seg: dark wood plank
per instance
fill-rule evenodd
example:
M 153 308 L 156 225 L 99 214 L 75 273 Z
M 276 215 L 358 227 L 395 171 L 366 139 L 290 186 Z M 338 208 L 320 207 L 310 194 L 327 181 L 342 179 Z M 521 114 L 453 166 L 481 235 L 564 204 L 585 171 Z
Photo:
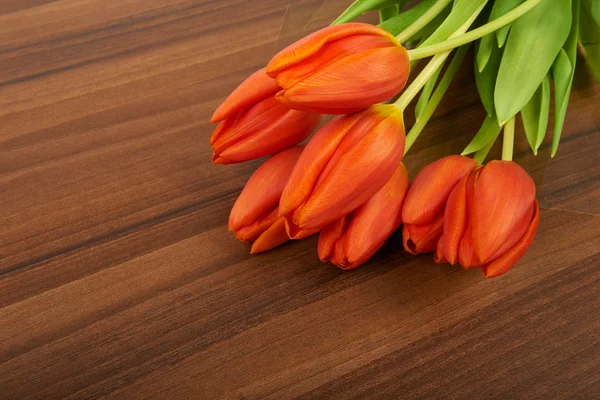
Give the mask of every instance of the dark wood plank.
M 402 251 L 398 233 L 371 261 L 356 271 L 344 272 L 317 260 L 315 237 L 255 257 L 226 230 L 227 217 L 234 200 L 259 161 L 225 167 L 210 164 L 210 114 L 231 89 L 285 45 L 326 24 L 348 4 L 347 0 L 240 1 L 184 0 L 9 0 L 0 2 L 0 394 L 0 399 L 185 398 L 428 398 L 561 398 L 588 399 L 600 397 L 600 165 L 600 88 L 592 83 L 584 68 L 579 67 L 559 154 L 549 160 L 551 137 L 547 137 L 537 157 L 533 157 L 519 128 L 515 158 L 536 180 L 542 220 L 536 240 L 519 265 L 504 277 L 487 281 L 477 272 L 433 263 L 429 256 L 411 257 Z M 484 118 L 469 69 L 464 67 L 437 113 L 405 161 L 411 175 L 440 156 L 462 151 Z

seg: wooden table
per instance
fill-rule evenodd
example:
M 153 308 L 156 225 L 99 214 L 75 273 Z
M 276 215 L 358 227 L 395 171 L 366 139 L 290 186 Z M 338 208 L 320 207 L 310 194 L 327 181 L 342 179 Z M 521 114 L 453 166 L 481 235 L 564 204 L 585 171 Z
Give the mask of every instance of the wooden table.
M 255 257 L 227 231 L 228 210 L 259 161 L 226 167 L 212 165 L 208 140 L 213 128 L 208 121 L 213 110 L 240 81 L 265 63 L 279 49 L 314 29 L 326 26 L 350 0 L 195 0 L 3 0 L 0 4 L 0 348 L 0 399 L 91 399 L 340 398 L 591 399 L 600 397 L 600 112 L 600 91 L 580 64 L 558 156 L 549 159 L 550 134 L 536 158 L 529 151 L 522 130 L 518 130 L 516 160 L 536 179 L 542 222 L 533 245 L 517 267 L 503 277 L 486 281 L 479 272 L 433 263 L 430 256 L 411 257 L 403 251 L 397 233 L 379 254 L 360 269 L 348 273 L 318 261 L 315 237 Z M 439 156 L 460 152 L 478 128 L 484 115 L 473 84 L 471 57 L 405 163 L 412 175 Z

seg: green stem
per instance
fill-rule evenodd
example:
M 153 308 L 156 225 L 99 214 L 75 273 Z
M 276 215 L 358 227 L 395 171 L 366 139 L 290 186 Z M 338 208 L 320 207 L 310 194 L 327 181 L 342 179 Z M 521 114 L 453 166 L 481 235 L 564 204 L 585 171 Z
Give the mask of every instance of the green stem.
M 440 82 L 428 102 L 424 108 L 420 118 L 416 122 L 411 129 L 406 137 L 405 150 L 405 154 L 408 152 L 430 119 L 433 113 L 440 103 L 451 83 L 467 53 L 469 48 L 469 44 L 458 49 Z
M 527 0 L 519 6 L 510 11 L 499 18 L 469 32 L 442 42 L 419 48 L 408 51 L 411 60 L 429 57 L 441 53 L 445 52 L 480 38 L 512 22 L 530 10 L 543 0 Z
M 418 93 L 425 84 L 443 63 L 449 53 L 439 54 L 433 57 L 411 84 L 402 94 L 394 104 L 398 108 L 403 111 Z
M 512 161 L 513 155 L 514 139 L 515 123 L 515 119 L 514 117 L 507 121 L 504 127 L 503 140 L 502 156 L 502 160 L 508 161 Z
M 439 13 L 443 11 L 446 6 L 452 1 L 450 0 L 438 0 L 434 5 L 429 8 L 426 12 L 409 26 L 399 34 L 395 38 L 401 43 L 403 43 L 409 39 L 417 33 L 436 17 Z
M 418 100 L 415 106 L 415 115 L 417 120 L 419 120 L 422 114 L 424 109 L 427 105 L 431 98 L 431 96 L 437 84 L 439 76 L 442 71 L 445 61 L 440 68 L 438 68 L 431 78 L 426 82 L 421 92 Z
M 411 84 L 402 94 L 398 100 L 393 105 L 403 111 L 431 77 L 435 74 L 438 69 L 449 55 L 451 50 L 441 53 L 435 55 Z M 468 30 L 471 25 L 485 6 L 484 2 L 469 18 L 461 27 L 450 36 L 450 38 L 459 36 Z

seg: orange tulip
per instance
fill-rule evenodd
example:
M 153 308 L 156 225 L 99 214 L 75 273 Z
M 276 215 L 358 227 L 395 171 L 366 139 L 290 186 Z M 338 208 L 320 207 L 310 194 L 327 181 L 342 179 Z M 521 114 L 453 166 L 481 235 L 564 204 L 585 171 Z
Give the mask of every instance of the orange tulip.
M 286 232 L 284 219 L 279 217 L 278 212 L 279 200 L 286 183 L 302 151 L 303 146 L 296 146 L 274 155 L 258 168 L 250 178 L 234 205 L 229 218 L 229 230 L 234 232 L 239 241 L 252 242 L 251 253 L 259 253 L 276 247 L 290 240 Z
M 353 269 L 365 262 L 380 248 L 401 223 L 401 212 L 404 199 L 408 186 L 408 177 L 404 164 L 400 164 L 395 172 L 385 185 L 359 208 L 323 229 L 320 234 L 318 244 L 318 250 L 319 258 L 325 262 L 330 262 L 345 270 Z
M 442 234 L 444 215 L 444 208 L 449 195 L 460 180 L 476 167 L 477 163 L 473 160 L 464 156 L 452 155 L 440 159 L 423 168 L 415 178 L 408 191 L 402 213 L 402 217 L 404 224 L 402 233 L 404 247 L 410 254 L 419 254 L 434 251 Z
M 275 96 L 291 108 L 328 114 L 342 114 L 354 112 L 391 98 L 403 89 L 409 76 L 410 62 L 408 53 L 391 34 L 375 26 L 362 23 L 349 23 L 324 28 L 300 40 L 278 53 L 268 64 L 267 72 L 284 89 Z
M 486 277 L 495 277 L 508 271 L 519 259 L 530 245 L 537 230 L 539 219 L 539 208 L 535 195 L 535 184 L 529 175 L 514 162 L 493 160 L 484 166 L 469 173 L 454 187 L 446 203 L 442 236 L 438 243 L 436 258 L 438 262 L 448 261 L 453 264 L 457 262 L 466 268 L 481 267 Z
M 274 95 L 281 90 L 275 80 L 267 76 L 263 68 L 252 75 L 236 88 L 224 102 L 220 105 L 211 118 L 211 122 L 220 122 L 211 137 L 210 142 L 214 152 L 212 162 L 220 164 L 228 164 L 241 162 L 266 156 L 296 145 L 310 135 L 319 124 L 321 116 L 315 113 L 293 110 L 276 100 Z
M 402 158 L 404 147 L 404 125 L 401 111 L 391 105 L 377 105 L 358 113 L 336 117 L 320 129 L 309 142 L 297 163 L 283 192 L 279 208 L 280 215 L 286 218 L 288 233 L 292 238 L 299 238 L 303 236 L 302 230 L 319 230 L 356 209 L 364 203 L 383 187 L 393 174 Z

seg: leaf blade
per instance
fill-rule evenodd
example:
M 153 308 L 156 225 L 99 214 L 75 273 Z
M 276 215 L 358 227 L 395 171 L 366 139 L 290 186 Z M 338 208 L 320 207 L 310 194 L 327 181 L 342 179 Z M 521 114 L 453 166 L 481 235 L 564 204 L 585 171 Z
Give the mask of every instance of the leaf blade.
M 550 81 L 547 75 L 528 103 L 521 111 L 522 120 L 526 136 L 531 148 L 536 156 L 546 133 L 548 123 L 550 99 Z
M 482 124 L 482 125 L 477 133 L 460 155 L 465 155 L 473 153 L 478 151 L 486 147 L 489 143 L 491 141 L 495 140 L 501 131 L 501 127 L 498 123 L 497 119 L 494 117 L 487 116 Z
M 503 124 L 518 113 L 526 104 L 532 96 L 550 69 L 554 60 L 565 42 L 569 33 L 571 24 L 571 0 L 545 0 L 514 22 L 509 34 L 500 66 L 494 92 L 494 103 L 499 122 Z
M 458 0 L 454 2 L 450 13 L 444 21 L 420 46 L 425 46 L 443 41 L 445 40 L 458 29 L 484 4 L 489 0 Z
M 495 115 L 494 94 L 495 86 L 499 67 L 502 59 L 503 49 L 493 46 L 492 47 L 489 61 L 486 64 L 485 68 L 481 71 L 475 68 L 475 80 L 482 104 L 490 117 Z
M 490 14 L 490 21 L 496 19 L 512 10 L 523 2 L 523 0 L 496 0 Z M 501 28 L 496 31 L 496 38 L 498 47 L 503 47 L 505 43 L 510 29 L 512 24 L 509 24 Z
M 596 23 L 600 25 L 600 2 L 596 1 L 597 2 L 592 3 L 591 14 L 594 19 L 596 22 Z
M 380 22 L 383 22 L 396 16 L 399 14 L 399 9 L 397 5 L 393 5 L 381 9 L 379 10 L 380 18 Z
M 350 21 L 368 11 L 381 9 L 390 6 L 400 4 L 401 6 L 407 1 L 399 0 L 356 0 L 337 18 L 330 25 L 336 25 L 346 23 Z
M 387 20 L 379 24 L 379 27 L 387 31 L 393 35 L 396 36 L 409 26 L 426 12 L 437 0 L 425 0 L 394 17 Z
M 579 35 L 580 1 L 574 0 L 572 4 L 572 24 L 570 33 L 563 47 L 554 62 L 552 68 L 555 90 L 555 115 L 551 156 L 554 157 L 557 151 L 560 140 L 568 106 L 570 94 L 574 77 L 577 58 L 577 40 Z
M 476 56 L 476 62 L 477 66 L 476 70 L 479 72 L 482 72 L 486 66 L 491 56 L 493 50 L 494 44 L 494 39 L 493 34 L 488 34 L 479 40 Z
M 423 28 L 415 34 L 407 40 L 413 42 L 416 41 L 425 40 L 435 32 L 448 16 L 452 7 L 449 5 L 439 14 Z
M 579 23 L 579 42 L 587 64 L 597 84 L 600 83 L 600 22 L 593 18 L 592 14 L 593 0 L 581 0 L 581 9 Z
M 509 24 L 485 36 L 479 41 L 479 45 L 477 53 L 477 63 L 479 72 L 481 72 L 485 67 L 490 58 L 493 46 L 497 43 L 497 47 L 503 47 L 505 41 L 509 31 L 511 24 Z M 522 3 L 524 0 L 495 0 L 488 19 L 488 23 L 500 17 L 513 9 Z

